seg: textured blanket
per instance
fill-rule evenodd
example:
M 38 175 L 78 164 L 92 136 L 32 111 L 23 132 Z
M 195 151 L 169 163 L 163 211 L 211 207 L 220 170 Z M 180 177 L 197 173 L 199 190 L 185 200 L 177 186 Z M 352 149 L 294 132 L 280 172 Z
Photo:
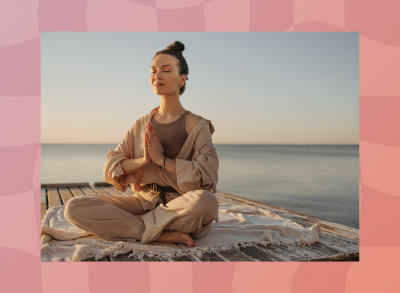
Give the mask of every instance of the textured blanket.
M 144 244 L 134 239 L 127 241 L 109 241 L 103 240 L 69 223 L 64 216 L 65 206 L 50 207 L 41 222 L 41 261 L 80 261 L 90 258 L 101 259 L 105 256 L 116 256 L 120 254 L 130 253 L 128 257 L 135 257 L 139 262 L 145 256 L 160 258 L 167 257 L 172 258 L 184 256 L 194 256 L 200 258 L 206 253 L 212 253 L 242 247 L 255 246 L 259 244 L 264 246 L 277 244 L 300 245 L 309 245 L 318 241 L 321 229 L 318 223 L 306 229 L 291 220 L 286 219 L 271 211 L 256 207 L 244 205 L 239 205 L 229 202 L 220 203 L 219 214 L 219 222 L 214 222 L 208 234 L 200 239 L 196 239 L 197 247 L 192 247 L 182 244 L 163 243 L 155 242 Z

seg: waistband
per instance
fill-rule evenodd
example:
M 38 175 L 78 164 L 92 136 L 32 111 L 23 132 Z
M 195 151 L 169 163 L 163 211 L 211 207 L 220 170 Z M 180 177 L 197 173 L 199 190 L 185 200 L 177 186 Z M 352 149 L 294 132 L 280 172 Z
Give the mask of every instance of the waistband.
M 163 203 L 165 206 L 166 204 L 165 193 L 168 192 L 180 193 L 178 191 L 171 186 L 162 186 L 155 183 L 147 184 L 147 186 L 151 188 L 157 195 L 159 197 L 156 207 L 160 204 Z

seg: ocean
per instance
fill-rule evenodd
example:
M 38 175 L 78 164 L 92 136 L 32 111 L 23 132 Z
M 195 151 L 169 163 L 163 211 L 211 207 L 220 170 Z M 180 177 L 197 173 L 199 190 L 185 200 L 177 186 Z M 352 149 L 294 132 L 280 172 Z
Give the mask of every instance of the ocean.
M 217 186 L 218 191 L 232 194 L 311 215 L 359 229 L 359 145 L 224 145 L 214 144 L 218 154 L 220 166 L 218 174 L 219 178 Z M 116 148 L 117 144 L 41 144 L 41 183 L 55 183 L 88 182 L 92 184 L 96 181 L 104 181 L 102 172 L 108 151 Z

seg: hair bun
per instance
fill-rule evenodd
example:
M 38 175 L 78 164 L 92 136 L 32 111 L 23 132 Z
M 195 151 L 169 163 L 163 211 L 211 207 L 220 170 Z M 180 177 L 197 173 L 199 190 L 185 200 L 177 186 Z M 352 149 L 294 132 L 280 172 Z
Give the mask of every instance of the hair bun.
M 185 48 L 184 44 L 179 41 L 175 41 L 175 42 L 167 47 L 166 50 L 170 50 L 177 51 L 182 54 L 182 53 L 185 49 Z

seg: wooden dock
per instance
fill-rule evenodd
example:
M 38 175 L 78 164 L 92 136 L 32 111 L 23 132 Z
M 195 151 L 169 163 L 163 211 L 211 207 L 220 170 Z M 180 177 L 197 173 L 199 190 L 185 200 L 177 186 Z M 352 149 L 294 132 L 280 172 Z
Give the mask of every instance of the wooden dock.
M 323 230 L 319 237 L 320 241 L 308 246 L 276 245 L 272 245 L 241 248 L 238 251 L 233 249 L 212 254 L 204 253 L 201 259 L 193 257 L 166 258 L 162 260 L 171 262 L 182 261 L 193 261 L 197 262 L 212 261 L 231 261 L 235 262 L 240 261 L 247 261 L 245 262 L 257 261 L 359 261 L 359 230 L 348 226 L 327 221 L 317 217 L 248 199 L 230 194 L 217 191 L 216 195 L 221 204 L 231 200 L 237 204 L 250 205 L 269 210 L 285 218 L 292 220 L 307 229 L 318 222 Z M 104 182 L 95 182 L 93 187 L 87 183 L 41 184 L 41 218 L 43 218 L 47 209 L 54 206 L 65 205 L 72 197 L 84 195 L 109 194 L 123 196 L 132 196 L 134 193 L 129 186 L 125 194 L 115 190 L 113 186 Z M 136 261 L 133 257 L 127 258 L 131 252 L 123 255 L 119 255 L 115 257 L 107 256 L 98 261 Z M 145 256 L 143 261 L 162 261 L 159 259 Z M 84 261 L 95 261 L 94 258 Z

